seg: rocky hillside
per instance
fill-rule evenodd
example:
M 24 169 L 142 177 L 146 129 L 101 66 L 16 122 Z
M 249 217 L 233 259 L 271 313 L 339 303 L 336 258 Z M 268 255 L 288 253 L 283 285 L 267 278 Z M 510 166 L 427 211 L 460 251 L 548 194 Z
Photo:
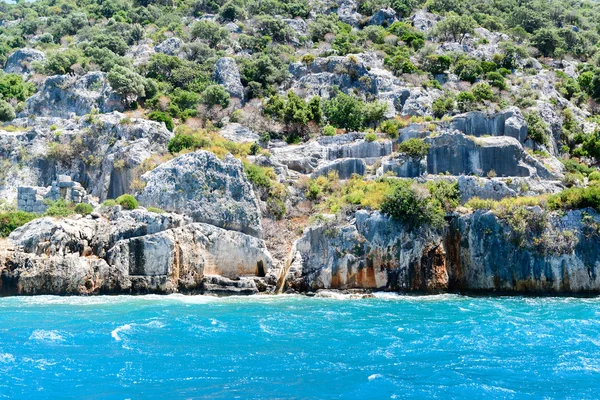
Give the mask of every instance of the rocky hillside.
M 598 57 L 600 6 L 592 2 L 417 0 L 230 0 L 39 2 L 0 5 L 0 166 L 0 294 L 197 293 L 242 294 L 329 289 L 366 289 L 408 292 L 599 293 L 600 160 L 600 63 Z

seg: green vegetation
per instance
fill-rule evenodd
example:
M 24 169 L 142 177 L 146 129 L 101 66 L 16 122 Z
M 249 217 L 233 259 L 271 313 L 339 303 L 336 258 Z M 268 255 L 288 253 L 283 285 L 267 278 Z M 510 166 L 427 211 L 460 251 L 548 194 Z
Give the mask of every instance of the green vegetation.
M 440 203 L 436 198 L 432 196 L 429 190 L 421 185 L 408 181 L 402 181 L 396 185 L 392 192 L 387 194 L 381 204 L 381 211 L 386 215 L 407 224 L 412 227 L 417 227 L 423 225 L 428 225 L 438 229 L 446 224 L 444 219 L 445 213 Z
M 78 214 L 87 215 L 93 212 L 94 209 L 92 205 L 87 203 L 77 203 L 74 208 L 74 212 Z
M 139 205 L 137 200 L 136 200 L 134 196 L 127 194 L 125 194 L 120 196 L 115 200 L 116 204 L 122 206 L 124 209 L 131 210 L 137 209 Z
M 398 151 L 407 155 L 413 158 L 422 158 L 427 155 L 429 148 L 429 144 L 425 143 L 422 139 L 411 138 L 401 143 L 398 147 Z
M 13 231 L 18 228 L 35 219 L 40 217 L 40 215 L 34 213 L 30 213 L 22 211 L 0 211 L 0 237 L 6 237 Z

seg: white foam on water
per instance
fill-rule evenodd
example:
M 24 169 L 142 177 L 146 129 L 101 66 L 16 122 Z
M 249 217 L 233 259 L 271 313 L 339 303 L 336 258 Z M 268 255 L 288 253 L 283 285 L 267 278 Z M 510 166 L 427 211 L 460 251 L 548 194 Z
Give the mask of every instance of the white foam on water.
M 5 363 L 3 364 L 14 362 L 15 360 L 15 356 L 9 353 L 0 353 L 0 363 Z
M 372 381 L 379 378 L 383 378 L 383 375 L 379 374 L 373 374 L 368 377 L 368 381 Z
M 118 333 L 128 331 L 132 328 L 130 324 L 126 324 L 121 326 L 120 326 L 115 329 L 111 332 L 111 336 L 118 342 L 122 340 Z
M 63 342 L 65 339 L 63 335 L 59 331 L 53 330 L 44 330 L 38 329 L 40 330 L 34 330 L 32 334 L 30 335 L 29 340 L 47 341 L 52 342 Z

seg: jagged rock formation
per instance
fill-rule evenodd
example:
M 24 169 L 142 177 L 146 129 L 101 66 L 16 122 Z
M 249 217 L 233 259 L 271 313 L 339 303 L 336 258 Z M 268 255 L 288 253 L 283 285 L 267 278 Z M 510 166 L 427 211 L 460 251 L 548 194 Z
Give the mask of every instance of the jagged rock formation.
M 225 87 L 225 89 L 231 96 L 244 102 L 244 88 L 242 84 L 238 68 L 234 59 L 232 58 L 225 57 L 218 60 L 215 67 L 215 77 L 217 82 Z
M 98 215 L 86 218 L 57 220 L 49 217 L 35 220 L 13 232 L 8 240 L 14 247 L 0 252 L 0 294 L 62 294 L 157 293 L 190 292 L 226 294 L 251 294 L 266 290 L 270 281 L 265 277 L 273 267 L 272 259 L 262 240 L 237 232 L 225 230 L 208 224 L 194 223 L 176 214 L 157 214 L 141 210 L 123 211 L 117 206 L 102 217 Z
M 515 107 L 510 107 L 500 112 L 492 115 L 488 115 L 482 112 L 475 111 L 453 117 L 452 128 L 457 130 L 465 134 L 479 137 L 484 135 L 499 136 L 510 136 L 524 144 L 527 137 L 527 124 L 519 109 Z
M 476 138 L 457 133 L 446 133 L 426 139 L 431 146 L 427 156 L 427 169 L 429 174 L 449 173 L 453 175 L 469 174 L 482 175 L 488 175 L 492 171 L 499 176 L 515 176 L 519 177 L 538 176 L 547 179 L 555 178 L 553 173 L 537 160 L 526 153 L 518 140 L 508 136 L 498 137 L 484 137 Z
M 146 186 L 139 194 L 138 199 L 142 205 L 158 207 L 168 211 L 176 211 L 188 215 L 197 222 L 204 222 L 223 228 L 235 230 L 260 237 L 262 233 L 260 209 L 251 184 L 247 180 L 241 162 L 229 155 L 222 162 L 215 154 L 205 151 L 198 151 L 180 156 L 143 175 L 142 178 Z
M 395 291 L 436 293 L 449 291 L 515 293 L 600 293 L 600 281 L 596 274 L 600 264 L 600 255 L 596 246 L 600 216 L 592 210 L 568 212 L 565 216 L 553 215 L 548 217 L 539 210 L 532 210 L 540 224 L 539 240 L 529 240 L 527 232 L 523 232 L 489 212 L 479 212 L 451 217 L 449 229 L 434 231 L 427 229 L 412 229 L 375 213 L 358 211 L 354 221 L 345 225 L 327 224 L 307 229 L 296 244 L 297 253 L 287 275 L 287 287 L 301 291 L 324 289 L 349 289 L 354 288 Z
M 90 195 L 97 197 L 102 201 L 108 198 L 115 198 L 123 194 L 132 192 L 132 184 L 144 171 L 144 163 L 167 152 L 167 144 L 173 135 L 162 123 L 136 118 L 128 118 L 123 114 L 114 112 L 108 114 L 70 119 L 40 117 L 33 119 L 18 119 L 11 122 L 20 129 L 9 132 L 0 130 L 0 156 L 9 163 L 3 172 L 0 182 L 0 196 L 10 200 L 16 198 L 18 186 L 50 186 L 58 175 L 68 175 L 75 181 L 80 182 Z

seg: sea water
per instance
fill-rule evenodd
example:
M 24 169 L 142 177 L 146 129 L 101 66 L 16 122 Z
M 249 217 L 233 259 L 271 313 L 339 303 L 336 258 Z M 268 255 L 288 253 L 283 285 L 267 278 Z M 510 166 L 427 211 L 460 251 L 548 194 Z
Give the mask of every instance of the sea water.
M 172 296 L 106 297 L 17 297 L 0 299 L 0 398 L 47 399 L 169 399 L 205 398 L 222 399 L 378 399 L 391 398 L 440 399 L 600 398 L 600 300 L 567 298 L 473 298 L 450 295 L 415 297 L 385 295 L 370 299 L 314 298 L 299 296 L 265 296 L 222 298 L 176 295 Z

